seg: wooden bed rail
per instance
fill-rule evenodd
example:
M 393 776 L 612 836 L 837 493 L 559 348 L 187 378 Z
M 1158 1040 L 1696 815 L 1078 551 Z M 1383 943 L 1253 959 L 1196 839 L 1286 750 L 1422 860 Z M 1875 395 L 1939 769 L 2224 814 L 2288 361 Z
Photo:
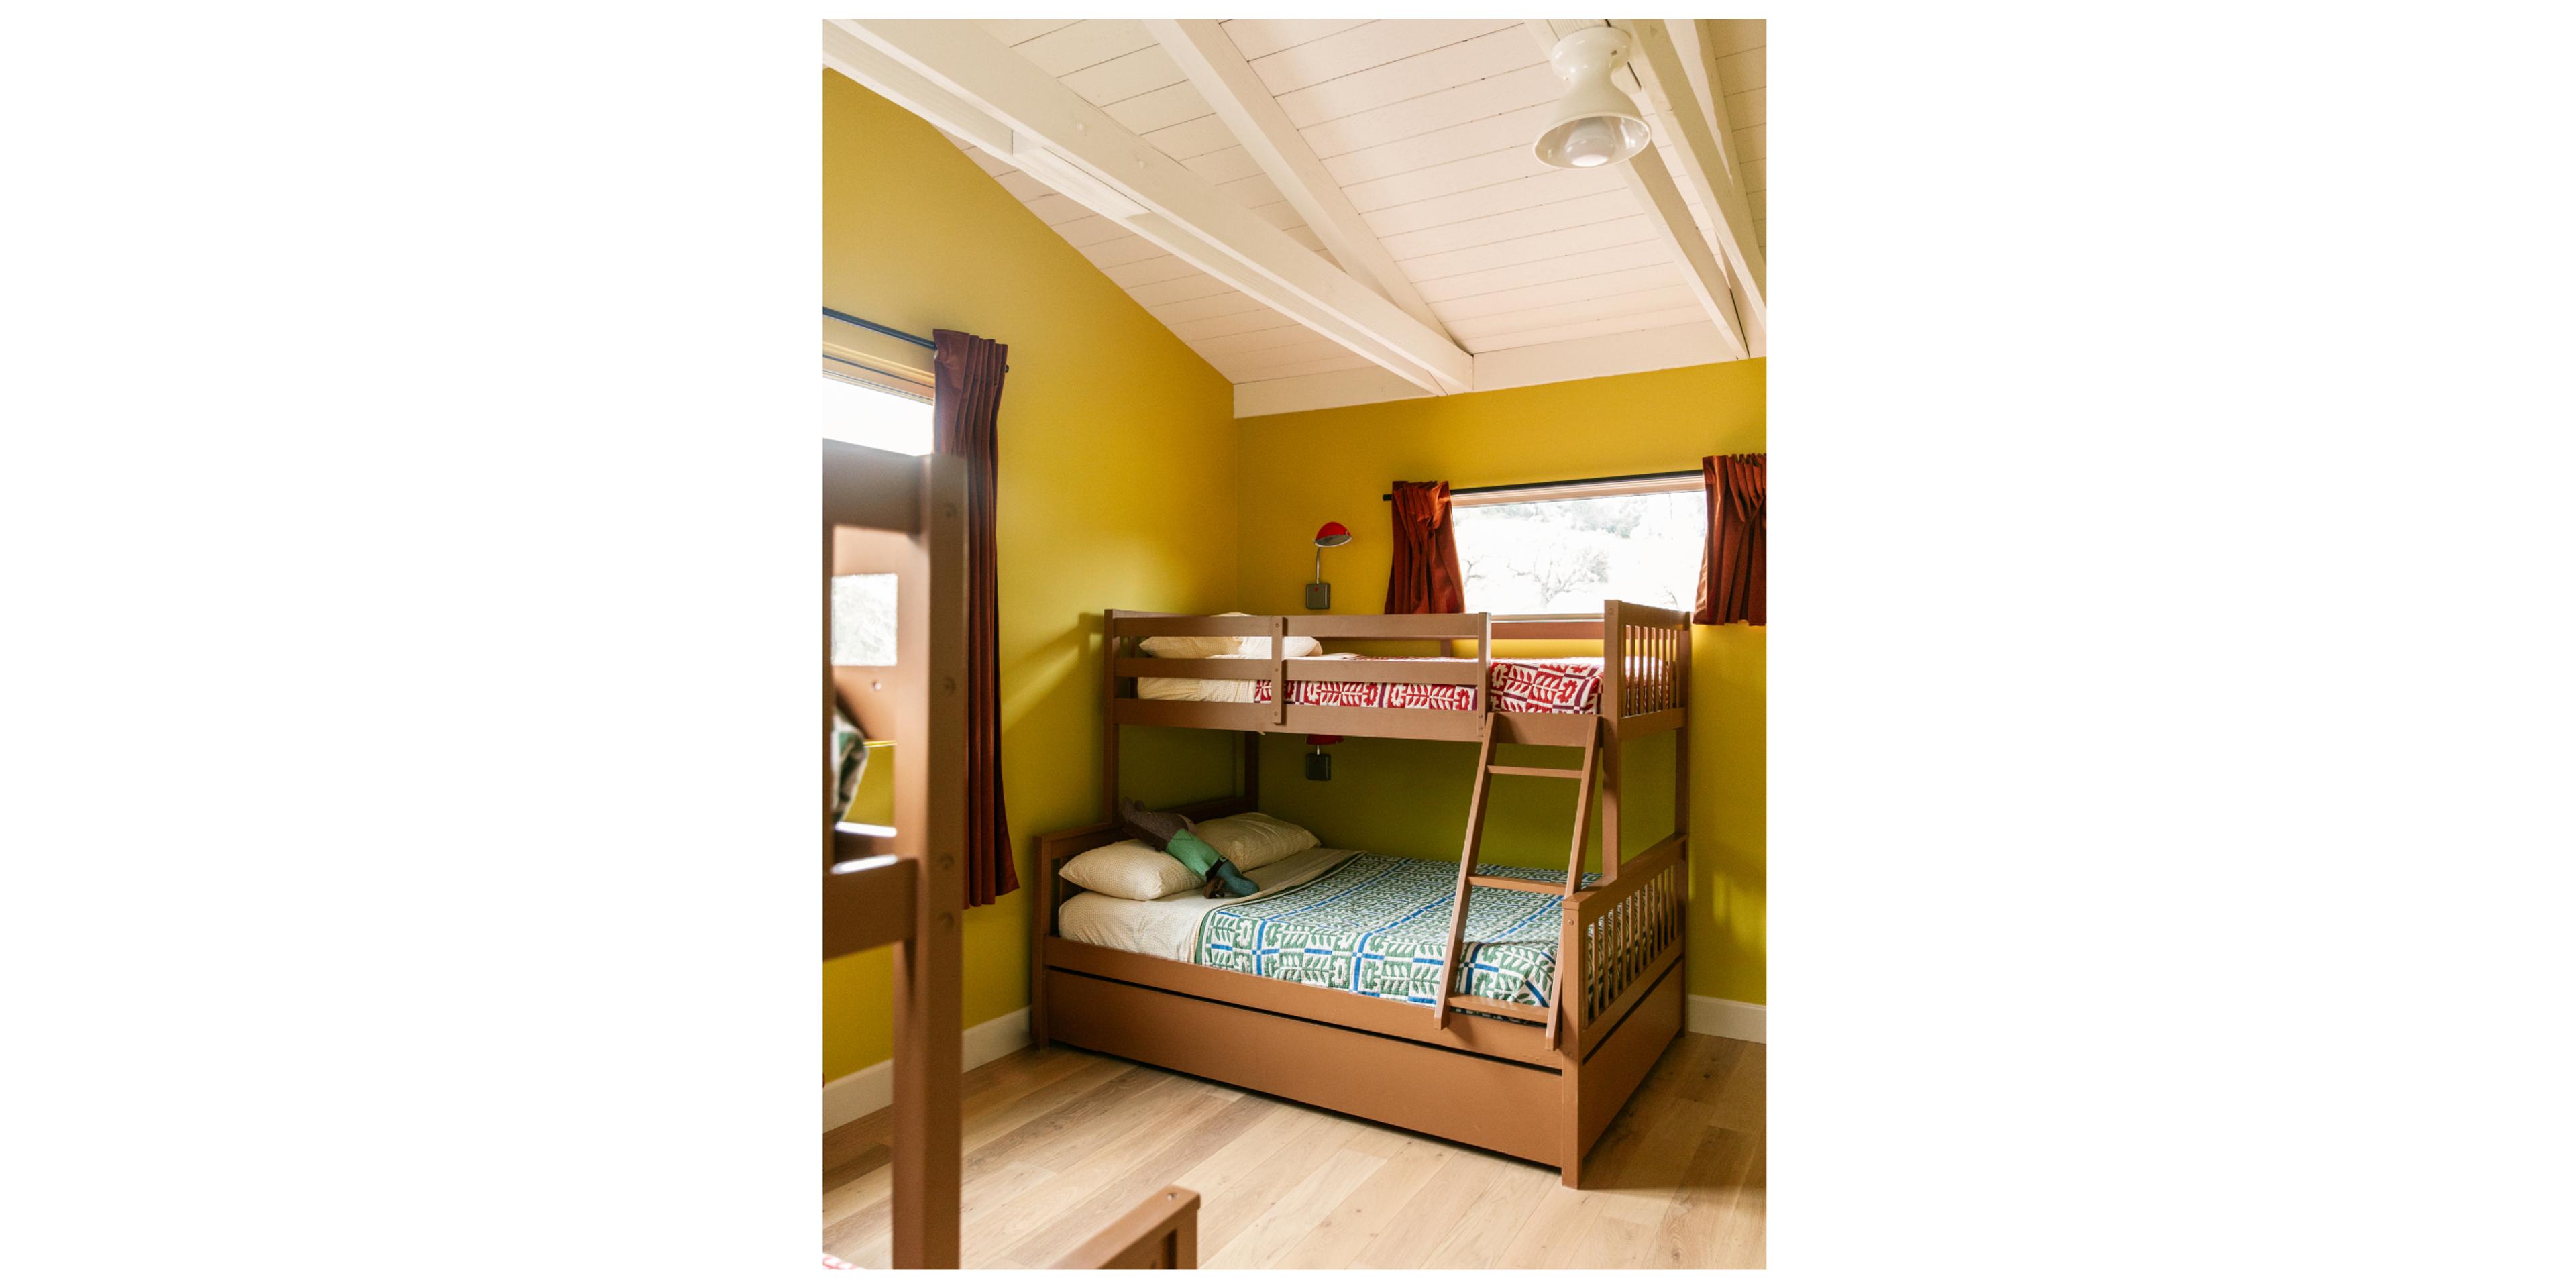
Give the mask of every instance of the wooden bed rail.
M 1148 1199 L 1111 1224 L 1055 1264 L 1054 1269 L 1197 1269 L 1197 1220 L 1201 1197 L 1193 1191 L 1172 1185 Z
M 1683 612 L 1612 601 L 1605 605 L 1601 631 L 1605 661 L 1601 714 L 1624 721 L 1687 707 L 1691 617 Z
M 1684 946 L 1687 879 L 1687 836 L 1676 831 L 1624 864 L 1616 878 L 1582 891 L 1566 901 L 1562 914 L 1560 961 L 1573 963 L 1562 972 L 1580 981 L 1577 994 L 1562 1001 L 1566 1054 L 1580 1060 L 1607 1035 L 1611 1026 L 1679 959 Z
M 909 940 L 914 936 L 919 861 L 907 856 L 882 856 L 861 860 L 825 875 L 823 886 L 824 928 L 822 956 L 826 960 L 880 946 Z

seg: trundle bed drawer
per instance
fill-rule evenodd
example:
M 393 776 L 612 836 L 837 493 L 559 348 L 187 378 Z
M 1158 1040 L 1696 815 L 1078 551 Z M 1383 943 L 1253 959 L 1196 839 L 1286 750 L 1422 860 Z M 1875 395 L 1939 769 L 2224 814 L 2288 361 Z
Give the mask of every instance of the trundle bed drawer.
M 1561 1076 L 1551 1071 L 1065 971 L 1050 971 L 1047 992 L 1051 1036 L 1057 1040 L 1551 1165 L 1558 1163 Z

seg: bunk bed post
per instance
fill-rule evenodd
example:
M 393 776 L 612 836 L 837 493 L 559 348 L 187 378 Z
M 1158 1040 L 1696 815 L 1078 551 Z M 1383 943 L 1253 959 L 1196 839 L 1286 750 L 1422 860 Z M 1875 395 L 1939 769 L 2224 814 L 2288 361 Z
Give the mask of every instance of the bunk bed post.
M 956 457 L 932 455 L 921 459 L 919 523 L 899 587 L 896 681 L 900 689 L 895 830 L 917 866 L 915 934 L 894 946 L 893 991 L 891 1263 L 894 1268 L 955 1268 L 960 1261 L 962 952 L 959 922 L 963 906 L 966 604 L 965 463 Z
M 1274 725 L 1284 725 L 1289 683 L 1285 669 L 1285 617 L 1271 617 L 1269 621 L 1269 657 L 1272 673 L 1271 679 L 1272 691 L 1270 722 Z
M 821 757 L 823 781 L 821 807 L 821 868 L 828 875 L 834 863 L 839 770 L 834 754 L 836 727 L 835 716 L 839 703 L 832 665 L 832 598 L 836 533 L 828 511 L 822 529 L 822 643 L 821 650 L 823 695 Z M 824 457 L 827 476 L 832 456 L 827 447 Z
M 1583 958 L 1584 933 L 1578 900 L 1568 899 L 1562 905 L 1560 967 L 1557 980 L 1558 1008 L 1563 1017 L 1558 1145 L 1561 1186 L 1580 1189 L 1580 1174 L 1585 1148 L 1582 1126 L 1581 1080 L 1588 1005 L 1591 993 L 1585 973 L 1591 968 Z
M 1616 880 L 1618 864 L 1622 856 L 1621 805 L 1622 756 L 1620 722 L 1625 713 L 1627 701 L 1627 664 L 1621 601 L 1606 600 L 1603 613 L 1603 672 L 1599 714 L 1603 727 L 1601 731 L 1601 880 L 1605 883 Z
M 1491 615 L 1487 613 L 1476 614 L 1478 619 L 1477 660 L 1479 664 L 1477 671 L 1478 676 L 1474 711 L 1480 720 L 1493 710 L 1491 698 L 1493 655 L 1492 641 L 1493 637 Z
M 1122 640 L 1116 629 L 1121 613 L 1112 609 L 1104 611 L 1103 674 L 1104 678 L 1103 743 L 1102 819 L 1113 821 L 1121 817 L 1121 801 L 1119 797 L 1119 725 L 1115 715 L 1118 692 L 1117 664 Z
M 1044 1051 L 1050 1040 L 1047 1020 L 1045 943 L 1051 932 L 1055 899 L 1055 865 L 1041 858 L 1032 858 L 1028 891 L 1030 899 L 1030 945 L 1029 1018 L 1030 1042 L 1033 1050 Z
M 1675 794 L 1672 832 L 1686 837 L 1689 833 L 1690 771 L 1691 725 L 1687 721 L 1675 728 L 1674 771 Z M 1691 622 L 1686 617 L 1679 629 L 1675 668 L 1674 705 L 1687 709 L 1691 703 L 1690 684 L 1693 632 Z

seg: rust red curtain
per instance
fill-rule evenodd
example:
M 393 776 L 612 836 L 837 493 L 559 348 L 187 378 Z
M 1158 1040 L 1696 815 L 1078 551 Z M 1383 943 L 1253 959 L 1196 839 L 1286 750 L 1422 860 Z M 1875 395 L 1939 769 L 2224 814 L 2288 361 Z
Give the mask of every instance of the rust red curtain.
M 997 506 L 997 417 L 1006 368 L 1007 346 L 960 331 L 936 330 L 934 449 L 968 462 L 967 672 L 966 725 L 967 858 L 964 887 L 967 907 L 985 905 L 1018 888 L 1006 811 L 1001 766 L 996 522 Z
M 1394 525 L 1393 561 L 1384 608 L 1385 613 L 1463 613 L 1463 580 L 1451 525 L 1451 505 L 1448 483 L 1444 482 L 1395 482 L 1391 490 Z
M 1703 458 L 1703 484 L 1709 511 L 1706 540 L 1693 620 L 1702 624 L 1742 623 L 1766 625 L 1765 472 L 1766 453 Z

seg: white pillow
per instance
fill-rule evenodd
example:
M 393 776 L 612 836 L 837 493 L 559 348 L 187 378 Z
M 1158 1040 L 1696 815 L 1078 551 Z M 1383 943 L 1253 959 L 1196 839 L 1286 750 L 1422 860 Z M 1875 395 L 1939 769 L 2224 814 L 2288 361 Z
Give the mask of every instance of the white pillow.
M 1303 827 L 1259 813 L 1245 813 L 1192 825 L 1192 832 L 1245 873 L 1317 847 L 1320 843 L 1315 835 Z
M 1139 646 L 1148 656 L 1167 659 L 1205 659 L 1229 656 L 1267 659 L 1269 635 L 1265 632 L 1256 636 L 1198 636 L 1146 637 Z M 1321 651 L 1320 641 L 1314 637 L 1290 636 L 1283 639 L 1283 651 L 1288 658 L 1308 656 Z M 1248 617 L 1243 612 L 1216 614 L 1222 617 Z
M 1296 636 L 1283 636 L 1282 640 L 1284 657 L 1292 659 L 1315 655 L 1321 651 L 1320 640 L 1314 637 Z M 1239 655 L 1247 658 L 1267 660 L 1269 656 L 1269 636 L 1239 636 Z
M 1147 901 L 1184 891 L 1203 888 L 1204 882 L 1176 859 L 1141 841 L 1126 839 L 1079 854 L 1060 869 L 1061 878 L 1092 891 L 1118 898 Z

